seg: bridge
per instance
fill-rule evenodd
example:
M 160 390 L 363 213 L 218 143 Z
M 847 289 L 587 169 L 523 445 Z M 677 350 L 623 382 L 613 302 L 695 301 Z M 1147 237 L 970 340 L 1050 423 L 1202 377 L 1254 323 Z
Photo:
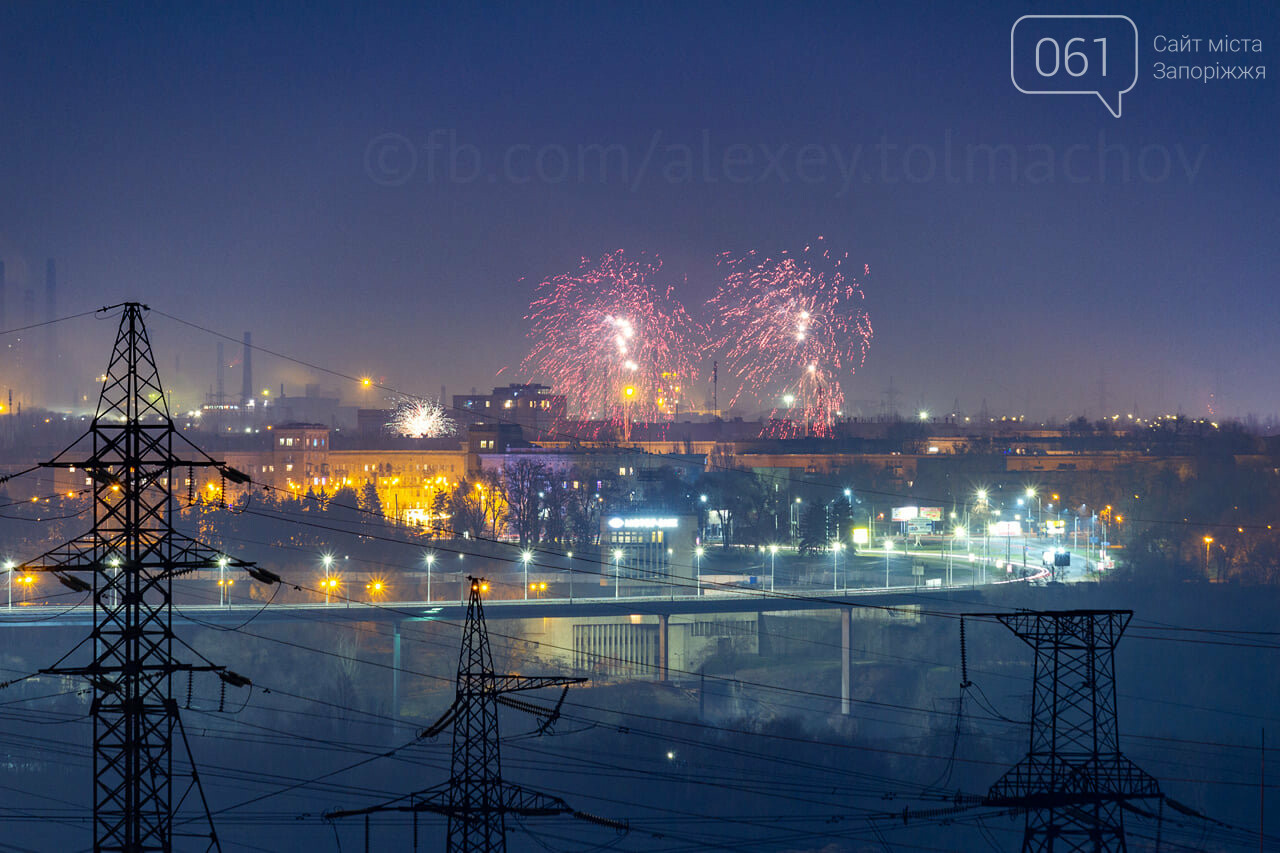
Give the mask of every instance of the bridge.
M 491 599 L 484 604 L 488 620 L 560 619 L 565 620 L 623 621 L 623 625 L 634 627 L 643 623 L 656 644 L 653 666 L 658 681 L 667 681 L 670 667 L 672 618 L 743 614 L 755 614 L 757 630 L 763 613 L 838 610 L 841 638 L 841 713 L 848 715 L 851 704 L 851 645 L 854 609 L 867 608 L 909 614 L 917 607 L 945 609 L 960 613 L 980 603 L 990 606 L 992 593 L 1025 583 L 1020 579 L 975 587 L 970 585 L 881 587 L 837 590 L 724 588 L 704 589 L 697 595 L 641 595 L 576 598 Z M 248 623 L 314 621 L 334 623 L 389 623 L 392 628 L 392 701 L 396 708 L 401 691 L 401 626 L 407 622 L 435 621 L 446 624 L 461 624 L 466 614 L 466 601 L 412 600 L 368 602 L 345 600 L 331 602 L 174 604 L 175 620 L 203 627 L 234 628 Z M 94 622 L 93 606 L 87 602 L 70 606 L 45 604 L 0 608 L 0 628 L 89 628 Z M 576 648 L 577 642 L 571 638 L 566 645 Z

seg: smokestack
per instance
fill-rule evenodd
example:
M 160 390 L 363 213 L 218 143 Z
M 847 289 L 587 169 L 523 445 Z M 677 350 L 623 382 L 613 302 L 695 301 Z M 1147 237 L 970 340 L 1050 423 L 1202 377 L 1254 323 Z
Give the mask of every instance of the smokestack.
M 254 398 L 254 392 L 251 355 L 252 351 L 250 332 L 246 331 L 243 337 L 243 362 L 242 385 L 242 405 L 247 406 Z
M 225 364 L 224 349 L 223 341 L 218 341 L 216 348 L 217 359 L 216 378 L 216 395 L 214 399 L 214 404 L 220 406 L 225 403 L 224 388 L 224 368 Z

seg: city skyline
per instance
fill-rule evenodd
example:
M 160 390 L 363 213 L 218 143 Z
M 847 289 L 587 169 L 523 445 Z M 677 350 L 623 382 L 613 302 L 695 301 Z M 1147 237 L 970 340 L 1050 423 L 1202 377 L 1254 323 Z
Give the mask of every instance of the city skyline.
M 877 408 L 892 380 L 906 409 L 989 408 L 1039 418 L 1109 410 L 1196 415 L 1276 414 L 1276 379 L 1250 366 L 1275 362 L 1280 344 L 1256 309 L 1269 303 L 1278 260 L 1270 246 L 1276 166 L 1264 124 L 1277 96 L 1268 84 L 1189 88 L 1142 78 L 1118 120 L 1089 100 L 1028 98 L 1008 84 L 1008 23 L 1024 6 L 1008 2 L 973 13 L 807 7 L 799 15 L 761 4 L 729 17 L 716 5 L 681 12 L 660 5 L 619 18 L 597 9 L 490 16 L 458 9 L 363 18 L 336 4 L 314 6 L 299 25 L 288 16 L 206 6 L 154 11 L 142 25 L 104 9 L 8 8 L 1 65 L 22 115 L 0 170 L 8 195 L 25 200 L 0 214 L 0 252 L 10 280 L 9 318 L 20 316 L 14 294 L 40 288 L 45 257 L 59 261 L 59 302 L 69 313 L 133 298 L 236 337 L 249 329 L 263 345 L 342 372 L 385 377 L 388 385 L 416 395 L 542 379 L 519 370 L 531 347 L 525 319 L 537 284 L 616 250 L 656 255 L 692 311 L 710 299 L 724 278 L 718 256 L 796 251 L 822 237 L 857 268 L 876 335 L 857 374 L 843 377 L 844 398 Z M 1217 11 L 1134 5 L 1123 10 L 1137 22 L 1147 59 L 1153 33 L 1222 28 Z M 173 386 L 199 396 L 211 384 L 215 341 L 189 338 Z M 1231 29 L 1267 40 L 1276 21 L 1245 4 L 1231 9 Z M 317 381 L 281 368 L 275 384 Z M 362 38 L 314 37 L 337 28 Z

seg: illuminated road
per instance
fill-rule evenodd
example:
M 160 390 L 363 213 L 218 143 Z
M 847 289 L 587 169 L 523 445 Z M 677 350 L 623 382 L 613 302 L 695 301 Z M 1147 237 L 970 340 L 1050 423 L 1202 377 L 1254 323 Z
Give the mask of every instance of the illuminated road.
M 973 600 L 1004 587 L 1021 586 L 1023 580 L 1001 580 L 979 590 L 966 583 L 952 586 L 902 586 L 831 590 L 780 587 L 774 592 L 757 588 L 707 588 L 699 595 L 627 595 L 574 598 L 490 599 L 485 604 L 487 615 L 494 619 L 638 614 L 662 615 L 809 610 L 865 605 L 894 606 L 922 603 L 931 600 Z M 461 620 L 465 615 L 465 602 L 406 600 L 377 602 L 293 603 L 175 604 L 175 618 L 195 625 L 206 624 L 224 627 L 253 622 L 305 619 L 311 621 L 348 622 L 380 621 L 397 622 L 416 619 Z M 0 626 L 37 627 L 88 626 L 92 620 L 92 607 L 87 604 L 63 606 L 40 604 L 0 608 Z

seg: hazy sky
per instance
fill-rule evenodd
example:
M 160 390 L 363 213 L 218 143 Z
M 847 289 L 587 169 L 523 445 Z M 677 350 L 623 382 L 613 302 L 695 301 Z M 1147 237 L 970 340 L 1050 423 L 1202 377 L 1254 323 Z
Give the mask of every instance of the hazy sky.
M 658 253 L 691 310 L 699 311 L 718 283 L 717 254 L 802 248 L 821 234 L 860 271 L 876 336 L 865 367 L 845 383 L 846 397 L 874 411 L 892 377 L 905 408 L 1024 409 L 1038 415 L 1097 410 L 1101 377 L 1109 410 L 1169 408 L 1202 415 L 1216 389 L 1218 412 L 1278 412 L 1277 247 L 1280 17 L 1273 4 L 1108 4 L 1104 12 L 1130 15 L 1138 30 L 1138 79 L 1115 119 L 1096 96 L 1019 94 L 1010 80 L 1010 28 L 1019 15 L 1060 11 L 1059 6 L 1013 4 L 551 4 L 531 6 L 275 4 L 6 4 L 0 16 L 3 146 L 0 162 L 0 253 L 8 266 L 7 327 L 22 322 L 21 289 L 34 286 L 41 320 L 44 257 L 59 259 L 61 314 L 130 299 L 338 370 L 378 376 L 413 393 L 459 392 L 513 379 L 527 349 L 524 317 L 533 283 L 614 249 Z M 190 397 L 212 384 L 214 340 L 153 318 L 165 378 Z M 83 319 L 60 330 L 66 380 L 84 384 L 105 365 L 112 325 Z M 1154 79 L 1154 63 L 1268 66 L 1269 80 L 1202 81 Z M 300 390 L 307 372 L 257 357 L 257 385 Z M 1262 53 L 1209 54 L 1206 40 L 1225 36 L 1261 39 Z M 1157 34 L 1204 38 L 1196 55 L 1156 52 Z M 985 146 L 1000 146 L 1008 158 L 991 170 Z M 21 384 L 9 354 L 0 385 Z M 616 146 L 602 176 L 595 146 Z

